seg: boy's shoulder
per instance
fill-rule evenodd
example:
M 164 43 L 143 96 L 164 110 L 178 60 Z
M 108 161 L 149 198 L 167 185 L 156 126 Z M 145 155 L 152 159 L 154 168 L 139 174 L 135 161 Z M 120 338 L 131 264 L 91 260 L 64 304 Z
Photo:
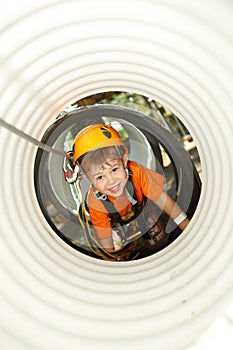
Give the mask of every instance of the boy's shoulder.
M 133 175 L 139 174 L 141 172 L 146 172 L 151 170 L 147 168 L 141 164 L 135 161 L 130 160 L 129 162 L 128 160 L 128 167 L 132 174 Z
M 144 179 L 146 178 L 149 183 L 150 181 L 150 179 L 154 179 L 157 183 L 161 183 L 164 181 L 164 177 L 161 173 L 146 167 L 143 165 L 137 162 L 133 161 L 129 161 L 128 163 L 128 167 L 132 175 L 132 178 L 137 178 Z
M 142 169 L 142 165 L 139 163 L 135 161 L 131 160 L 129 160 L 128 163 L 128 167 L 130 170 L 137 169 L 137 170 Z
M 104 212 L 105 211 L 105 207 L 102 201 L 100 199 L 102 198 L 98 198 L 98 194 L 95 193 L 95 191 L 92 186 L 90 186 L 87 192 L 86 197 L 86 203 L 89 209 L 91 207 L 93 210 L 100 211 Z

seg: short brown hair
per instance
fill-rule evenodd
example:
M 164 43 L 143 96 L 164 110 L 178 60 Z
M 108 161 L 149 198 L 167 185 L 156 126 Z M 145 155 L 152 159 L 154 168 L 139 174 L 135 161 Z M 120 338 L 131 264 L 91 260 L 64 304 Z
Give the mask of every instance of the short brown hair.
M 87 176 L 90 171 L 91 173 L 93 168 L 99 167 L 103 164 L 105 164 L 109 161 L 113 160 L 114 159 L 123 159 L 124 156 L 126 152 L 125 153 L 125 148 L 121 146 L 109 146 L 111 147 L 100 148 L 93 151 L 88 152 L 83 159 L 81 163 L 81 167 L 83 171 Z

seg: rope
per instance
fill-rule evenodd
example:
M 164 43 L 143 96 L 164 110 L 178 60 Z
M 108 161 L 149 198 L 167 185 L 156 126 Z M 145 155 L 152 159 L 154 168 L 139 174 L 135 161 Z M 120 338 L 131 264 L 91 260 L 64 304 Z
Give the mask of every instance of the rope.
M 21 130 L 20 130 L 14 126 L 8 123 L 2 119 L 0 117 L 0 126 L 4 127 L 4 128 L 20 137 L 20 138 L 24 139 L 28 142 L 32 143 L 33 144 L 39 148 L 51 153 L 53 153 L 63 157 L 70 157 L 68 153 L 67 154 L 51 147 L 38 140 L 27 134 Z

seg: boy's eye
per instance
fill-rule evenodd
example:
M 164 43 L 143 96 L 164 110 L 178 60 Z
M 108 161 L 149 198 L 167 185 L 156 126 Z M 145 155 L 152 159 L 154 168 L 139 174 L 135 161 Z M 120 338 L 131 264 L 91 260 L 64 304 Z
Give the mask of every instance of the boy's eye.
M 103 176 L 99 176 L 95 179 L 98 181 L 101 181 L 103 178 Z
M 112 172 L 116 172 L 118 169 L 118 167 L 114 167 L 112 170 Z

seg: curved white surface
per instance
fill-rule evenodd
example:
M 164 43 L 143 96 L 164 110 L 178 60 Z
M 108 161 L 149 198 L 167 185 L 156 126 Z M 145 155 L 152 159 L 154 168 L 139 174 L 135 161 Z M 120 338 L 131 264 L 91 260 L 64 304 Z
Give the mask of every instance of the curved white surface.
M 154 98 L 172 109 L 187 126 L 195 138 L 201 158 L 203 186 L 200 202 L 190 225 L 182 236 L 164 250 L 149 258 L 127 263 L 112 263 L 99 261 L 80 254 L 60 240 L 48 225 L 41 212 L 36 199 L 33 181 L 33 166 L 36 148 L 5 130 L 0 130 L 1 143 L 0 152 L 1 169 L 0 204 L 1 217 L 0 226 L 0 299 L 0 343 L 3 350 L 46 349 L 104 349 L 108 347 L 118 350 L 121 346 L 128 350 L 155 349 L 186 349 L 199 342 L 205 332 L 232 304 L 233 264 L 233 224 L 233 170 L 232 155 L 233 123 L 232 72 L 233 68 L 232 25 L 232 1 L 198 1 L 172 0 L 163 2 L 154 0 L 135 1 L 81 1 L 0 1 L 1 92 L 1 117 L 39 139 L 50 123 L 65 106 L 88 95 L 109 90 L 132 91 Z

